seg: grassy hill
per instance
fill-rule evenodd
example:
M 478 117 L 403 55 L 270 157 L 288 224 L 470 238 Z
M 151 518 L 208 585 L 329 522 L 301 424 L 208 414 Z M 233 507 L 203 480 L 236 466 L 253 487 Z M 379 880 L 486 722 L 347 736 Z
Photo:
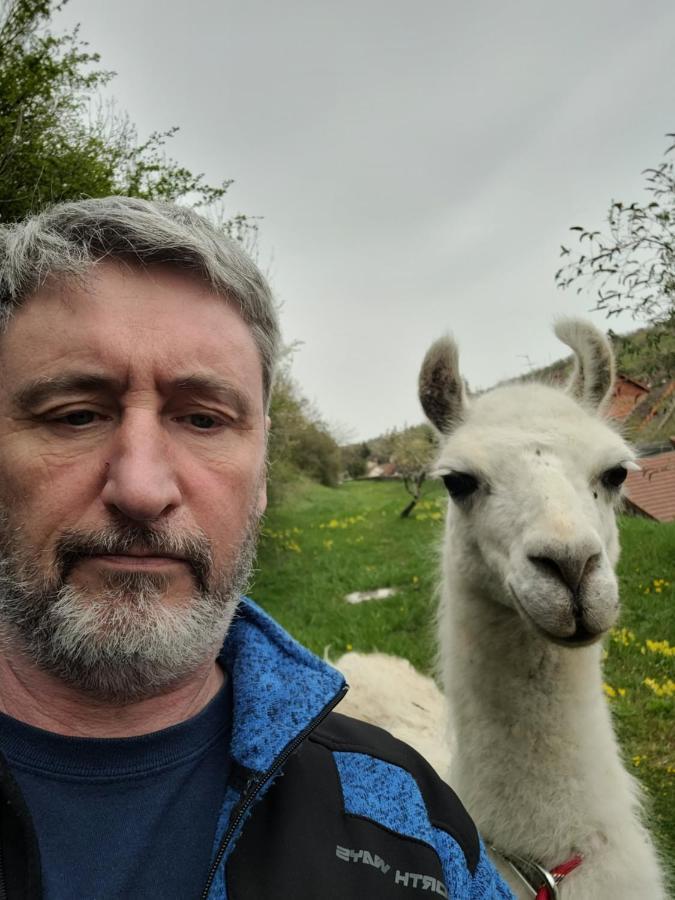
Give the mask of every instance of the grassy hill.
M 378 650 L 406 657 L 421 671 L 431 673 L 435 649 L 433 629 L 438 550 L 447 498 L 438 482 L 425 485 L 424 499 L 409 519 L 399 518 L 408 498 L 399 482 L 350 482 L 334 490 L 311 484 L 273 510 L 265 525 L 259 556 L 259 570 L 250 594 L 305 644 L 322 656 L 326 650 L 335 658 L 350 649 L 366 652 Z M 644 783 L 649 799 L 650 821 L 675 872 L 675 657 L 670 642 L 675 644 L 675 575 L 672 550 L 675 545 L 675 524 L 665 525 L 643 519 L 623 518 L 620 523 L 623 552 L 619 570 L 623 610 L 620 626 L 613 630 L 606 645 L 605 687 L 628 768 Z M 395 586 L 400 592 L 389 599 L 352 606 L 343 601 L 348 592 Z
M 664 332 L 660 335 L 653 329 L 641 329 L 630 334 L 614 337 L 614 345 L 617 356 L 617 369 L 623 374 L 638 381 L 644 382 L 657 386 L 668 380 L 675 378 L 675 332 Z

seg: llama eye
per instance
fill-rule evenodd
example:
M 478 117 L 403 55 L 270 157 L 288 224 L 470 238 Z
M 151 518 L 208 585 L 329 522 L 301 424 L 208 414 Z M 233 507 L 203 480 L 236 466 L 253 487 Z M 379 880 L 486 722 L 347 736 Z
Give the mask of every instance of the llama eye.
M 605 471 L 601 476 L 600 480 L 605 487 L 610 489 L 619 487 L 625 480 L 627 476 L 627 470 L 623 465 L 619 465 Z
M 465 473 L 452 472 L 442 476 L 442 479 L 448 492 L 453 499 L 459 501 L 463 500 L 469 497 L 478 487 L 479 482 L 472 474 Z

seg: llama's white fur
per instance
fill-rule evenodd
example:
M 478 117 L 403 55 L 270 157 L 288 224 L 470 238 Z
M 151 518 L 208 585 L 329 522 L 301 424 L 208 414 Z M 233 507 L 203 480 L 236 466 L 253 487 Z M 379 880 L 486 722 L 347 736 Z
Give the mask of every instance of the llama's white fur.
M 556 328 L 558 336 L 576 351 L 577 369 L 567 391 L 536 383 L 503 386 L 468 400 L 458 368 L 456 345 L 444 338 L 428 352 L 420 377 L 420 396 L 426 413 L 442 435 L 437 473 L 468 472 L 478 477 L 479 488 L 467 499 L 449 502 L 443 550 L 441 598 L 438 619 L 440 673 L 449 705 L 449 731 L 452 743 L 449 780 L 473 816 L 486 840 L 505 852 L 533 859 L 549 869 L 582 852 L 585 861 L 559 887 L 562 900 L 657 900 L 666 896 L 661 871 L 642 818 L 639 787 L 623 766 L 603 692 L 600 643 L 591 637 L 606 632 L 616 619 L 618 604 L 614 569 L 619 552 L 615 513 L 617 494 L 602 483 L 602 473 L 632 458 L 632 451 L 599 414 L 611 390 L 613 371 L 612 351 L 603 335 L 587 323 L 567 320 Z M 380 660 L 385 684 L 396 678 L 396 666 Z M 408 683 L 398 683 L 393 702 L 401 703 Z M 590 641 L 571 646 L 582 627 Z
M 336 664 L 350 685 L 350 691 L 340 704 L 339 712 L 379 725 L 420 752 L 443 777 L 448 774 L 448 749 L 446 745 L 446 701 L 433 680 L 419 673 L 408 660 L 380 653 L 364 654 L 350 652 L 343 655 Z

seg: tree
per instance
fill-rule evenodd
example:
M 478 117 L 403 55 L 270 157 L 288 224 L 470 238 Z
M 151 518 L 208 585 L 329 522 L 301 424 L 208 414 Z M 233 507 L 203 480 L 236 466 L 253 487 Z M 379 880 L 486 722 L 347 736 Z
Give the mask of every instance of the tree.
M 371 451 L 369 445 L 365 442 L 354 444 L 341 445 L 342 465 L 347 476 L 352 479 L 357 479 L 367 475 L 368 461 L 371 455 Z
M 636 318 L 654 327 L 654 336 L 668 332 L 675 332 L 675 162 L 673 155 L 675 142 L 666 149 L 663 161 L 655 168 L 645 169 L 647 199 L 644 203 L 614 201 L 610 204 L 606 231 L 592 231 L 582 226 L 574 226 L 570 229 L 577 233 L 580 250 L 575 254 L 566 246 L 561 246 L 561 256 L 570 258 L 555 276 L 556 284 L 565 289 L 576 283 L 578 293 L 591 285 L 596 286 L 597 296 L 596 309 L 605 311 L 609 318 L 627 310 Z M 668 139 L 675 139 L 675 134 L 667 134 Z
M 401 512 L 401 517 L 405 518 L 409 516 L 420 498 L 422 486 L 428 473 L 429 467 L 435 456 L 437 449 L 436 439 L 433 431 L 426 423 L 418 426 L 413 426 L 395 434 L 392 441 L 392 460 L 396 465 L 398 473 L 401 475 L 405 489 L 413 498 Z
M 340 448 L 318 413 L 302 394 L 289 372 L 293 346 L 287 350 L 277 374 L 271 400 L 270 411 L 271 425 L 269 447 L 270 478 L 269 483 L 271 503 L 276 503 L 282 499 L 292 485 L 302 478 L 308 478 L 330 487 L 337 487 L 342 467 Z
M 138 142 L 136 130 L 126 115 L 118 113 L 112 105 L 91 118 L 88 113 L 100 89 L 114 77 L 114 73 L 98 68 L 100 55 L 90 52 L 76 30 L 56 36 L 49 31 L 50 17 L 64 6 L 66 0 L 0 0 L 0 223 L 16 220 L 52 202 L 122 193 L 143 198 L 174 200 L 189 197 L 192 206 L 212 206 L 223 198 L 230 181 L 214 187 L 164 155 L 164 145 L 177 128 L 155 132 L 144 142 Z M 221 223 L 227 231 L 241 237 L 252 226 L 245 217 L 239 216 Z

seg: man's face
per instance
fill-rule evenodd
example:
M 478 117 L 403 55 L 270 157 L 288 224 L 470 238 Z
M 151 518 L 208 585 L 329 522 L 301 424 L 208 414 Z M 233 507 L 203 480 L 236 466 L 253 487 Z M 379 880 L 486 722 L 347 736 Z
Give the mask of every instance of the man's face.
M 98 264 L 85 284 L 47 285 L 20 308 L 0 341 L 0 506 L 5 510 L 0 529 L 5 599 L 0 606 L 0 622 L 18 634 L 38 664 L 92 693 L 122 700 L 163 688 L 212 654 L 231 620 L 235 596 L 249 572 L 256 523 L 265 506 L 264 472 L 266 432 L 260 357 L 250 331 L 235 309 L 199 280 L 162 266 L 143 270 L 110 262 Z

